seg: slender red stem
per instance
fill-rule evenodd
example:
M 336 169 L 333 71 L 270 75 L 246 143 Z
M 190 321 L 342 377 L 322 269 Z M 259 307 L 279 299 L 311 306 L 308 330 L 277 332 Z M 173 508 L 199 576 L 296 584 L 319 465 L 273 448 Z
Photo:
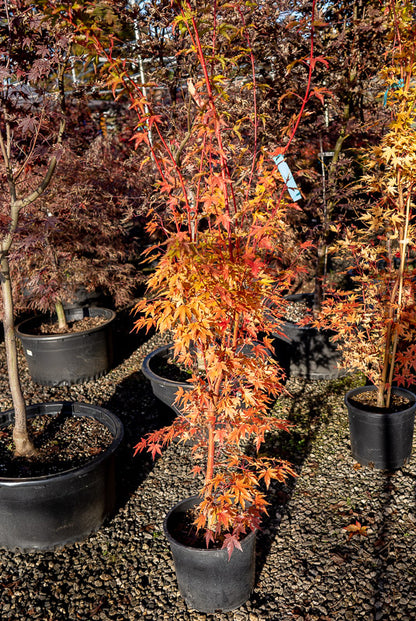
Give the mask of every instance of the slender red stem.
M 312 6 L 311 21 L 310 49 L 309 60 L 309 64 L 308 79 L 305 94 L 303 98 L 300 110 L 294 127 L 288 142 L 285 146 L 283 153 L 287 152 L 291 143 L 293 140 L 301 120 L 306 104 L 309 99 L 313 70 L 314 70 L 314 35 L 315 31 L 314 24 L 315 9 L 316 5 L 316 0 L 313 0 Z

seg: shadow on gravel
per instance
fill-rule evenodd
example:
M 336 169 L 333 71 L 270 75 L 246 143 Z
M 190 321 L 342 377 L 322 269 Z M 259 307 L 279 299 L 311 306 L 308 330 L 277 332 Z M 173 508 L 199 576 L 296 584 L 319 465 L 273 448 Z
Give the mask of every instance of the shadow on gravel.
M 301 473 L 303 464 L 309 455 L 313 444 L 322 425 L 327 425 L 333 414 L 333 408 L 330 401 L 335 397 L 341 398 L 350 388 L 355 376 L 346 376 L 329 381 L 311 381 L 301 378 L 291 381 L 287 387 L 292 397 L 277 399 L 272 411 L 279 417 L 287 419 L 294 427 L 290 433 L 281 432 L 275 435 L 271 435 L 266 441 L 263 452 L 271 457 L 275 457 L 286 460 L 292 464 L 297 474 Z M 290 507 L 290 500 L 296 484 L 296 478 L 290 478 L 284 484 L 273 482 L 267 492 L 268 508 L 268 515 L 262 521 L 262 525 L 257 537 L 256 584 L 259 580 L 264 565 L 268 557 L 281 521 L 285 514 L 291 522 Z
M 111 399 L 103 405 L 118 416 L 124 425 L 124 440 L 117 456 L 117 494 L 116 511 L 123 507 L 152 470 L 154 466 L 154 462 L 148 454 L 138 454 L 134 457 L 134 447 L 143 436 L 149 432 L 168 425 L 172 422 L 174 415 L 170 409 L 159 402 L 153 395 L 150 384 L 140 370 L 133 373 L 118 384 L 115 392 Z
M 374 619 L 380 618 L 380 611 L 384 609 L 385 588 L 389 581 L 388 572 L 388 567 L 392 560 L 390 557 L 392 544 L 391 537 L 389 530 L 391 509 L 392 505 L 392 492 L 394 485 L 394 475 L 386 471 L 385 478 L 380 493 L 382 500 L 382 522 L 377 533 L 378 537 L 374 544 L 374 560 L 377 566 L 375 570 L 376 574 L 373 580 L 374 603 L 373 608 Z
M 372 579 L 374 603 L 371 610 L 375 620 L 387 618 L 382 614 L 392 614 L 391 618 L 404 619 L 416 619 L 414 604 L 407 596 L 410 583 L 392 582 L 392 567 L 394 566 L 401 571 L 400 566 L 404 561 L 402 555 L 404 544 L 397 540 L 397 533 L 394 532 L 392 516 L 396 513 L 394 494 L 396 486 L 395 472 L 384 471 L 384 480 L 379 492 L 379 497 L 382 501 L 381 512 L 382 518 L 381 523 L 376 532 L 377 537 L 374 543 L 374 549 L 373 556 L 375 568 L 375 575 Z M 400 528 L 403 542 L 407 540 L 408 552 L 407 559 L 411 564 L 413 559 L 411 550 L 414 549 L 414 522 L 412 518 L 407 523 L 402 521 Z M 414 496 L 409 515 L 414 514 L 416 503 L 416 488 L 414 488 Z M 416 484 L 416 476 L 409 472 L 402 471 L 402 476 L 413 480 Z M 400 603 L 400 607 L 394 608 L 394 596 Z M 413 561 L 413 571 L 406 573 L 415 576 L 415 566 Z M 414 590 L 411 585 L 410 592 Z
M 132 307 L 116 311 L 116 317 L 113 324 L 114 358 L 114 362 L 113 366 L 117 366 L 127 359 L 140 347 L 153 336 L 154 331 L 149 331 L 147 334 L 145 330 L 137 332 L 133 330 L 134 326 L 135 317 L 132 311 Z

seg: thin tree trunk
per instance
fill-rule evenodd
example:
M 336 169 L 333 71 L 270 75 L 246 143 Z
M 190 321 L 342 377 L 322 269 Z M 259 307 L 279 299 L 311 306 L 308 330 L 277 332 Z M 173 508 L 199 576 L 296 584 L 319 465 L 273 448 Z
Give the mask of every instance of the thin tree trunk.
M 58 321 L 58 325 L 59 329 L 66 329 L 68 326 L 64 308 L 62 302 L 60 301 L 56 301 L 55 304 L 55 309 Z
M 48 253 L 51 267 L 52 267 L 56 277 L 59 282 L 59 275 L 58 262 L 55 250 L 53 246 L 50 241 L 50 237 L 47 233 L 45 240 L 46 246 Z M 59 329 L 67 330 L 68 325 L 63 305 L 61 300 L 57 300 L 55 303 L 55 311 L 57 316 L 58 324 Z
M 208 413 L 208 425 L 207 423 L 208 431 L 207 461 L 205 479 L 205 485 L 209 485 L 212 481 L 214 474 L 215 450 L 215 440 L 214 436 L 216 413 L 215 409 L 220 390 L 222 379 L 222 372 L 220 372 L 213 388 L 214 396 L 214 400 L 211 400 L 210 405 L 210 410 Z
M 26 419 L 26 412 L 25 405 L 19 378 L 14 320 L 12 292 L 11 286 L 9 265 L 7 257 L 3 257 L 0 268 L 0 274 L 1 286 L 4 309 L 4 317 L 3 321 L 9 383 L 12 397 L 14 412 L 14 421 L 13 438 L 15 446 L 15 455 L 29 457 L 33 456 L 36 452 L 28 433 Z
M 19 198 L 17 194 L 17 182 L 20 172 L 24 169 L 30 158 L 32 151 L 26 157 L 21 164 L 20 169 L 16 173 L 11 160 L 13 134 L 11 130 L 11 123 L 6 106 L 7 101 L 3 101 L 3 114 L 5 125 L 5 138 L 0 131 L 0 154 L 4 163 L 10 198 L 10 223 L 4 236 L 0 241 L 0 277 L 4 316 L 3 323 L 9 383 L 13 404 L 15 418 L 13 432 L 13 438 L 15 446 L 15 456 L 32 457 L 36 452 L 27 430 L 26 409 L 19 377 L 14 320 L 14 311 L 11 282 L 10 277 L 9 254 L 18 225 L 19 213 L 38 199 L 49 185 L 55 171 L 57 162 L 57 156 L 52 154 L 45 174 L 40 184 L 25 197 Z M 63 78 L 66 64 L 62 64 L 58 71 L 58 81 L 61 110 L 65 113 L 65 98 Z M 65 126 L 65 119 L 61 119 L 55 145 L 61 145 Z

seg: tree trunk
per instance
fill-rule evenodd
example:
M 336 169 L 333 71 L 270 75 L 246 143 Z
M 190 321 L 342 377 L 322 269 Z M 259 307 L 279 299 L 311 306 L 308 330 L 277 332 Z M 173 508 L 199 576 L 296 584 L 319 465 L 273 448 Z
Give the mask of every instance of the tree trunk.
M 55 308 L 57 316 L 59 329 L 66 329 L 68 326 L 66 318 L 65 311 L 63 305 L 61 301 L 57 301 L 55 304 Z
M 4 316 L 3 323 L 9 382 L 13 403 L 15 422 L 13 432 L 13 438 L 15 446 L 15 456 L 32 457 L 36 452 L 28 434 L 26 420 L 26 412 L 24 400 L 19 379 L 17 354 L 14 325 L 13 303 L 10 276 L 9 263 L 7 257 L 3 257 L 0 267 L 0 278 L 4 309 Z

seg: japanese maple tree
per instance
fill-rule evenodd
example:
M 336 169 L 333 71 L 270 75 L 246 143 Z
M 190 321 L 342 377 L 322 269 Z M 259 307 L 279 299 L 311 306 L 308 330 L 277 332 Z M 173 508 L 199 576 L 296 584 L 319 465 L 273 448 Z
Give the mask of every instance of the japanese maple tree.
M 377 386 L 377 406 L 388 408 L 394 381 L 401 385 L 414 382 L 416 353 L 414 342 L 416 323 L 414 292 L 414 270 L 415 232 L 413 215 L 416 177 L 416 141 L 415 118 L 416 92 L 416 29 L 413 4 L 407 0 L 389 0 L 383 8 L 389 24 L 389 35 L 386 46 L 389 53 L 389 60 L 380 73 L 382 91 L 379 96 L 379 104 L 388 110 L 390 117 L 389 125 L 379 144 L 367 150 L 365 156 L 366 172 L 357 191 L 368 193 L 367 204 L 357 214 L 357 223 L 348 230 L 344 239 L 337 244 L 338 250 L 346 260 L 353 287 L 351 291 L 332 291 L 325 301 L 319 325 L 335 329 L 337 334 L 335 338 L 343 354 L 343 365 L 363 371 L 368 379 Z
M 71 41 L 65 28 L 51 32 L 44 21 L 44 16 L 29 3 L 7 0 L 3 5 L 0 16 L 0 53 L 2 58 L 1 75 L 2 80 L 0 134 L 1 174 L 2 196 L 0 207 L 0 275 L 3 309 L 3 320 L 9 381 L 13 401 L 15 420 L 13 435 L 16 455 L 31 456 L 35 450 L 27 432 L 25 405 L 19 379 L 14 328 L 14 313 L 10 264 L 10 255 L 20 223 L 21 214 L 29 209 L 47 189 L 55 172 L 65 127 L 65 120 L 62 114 L 62 82 L 67 65 L 68 51 Z
M 112 137 L 105 138 L 91 133 L 83 143 L 84 150 L 78 154 L 66 138 L 62 150 L 58 173 L 52 181 L 47 192 L 38 203 L 21 216 L 21 223 L 17 232 L 10 258 L 13 277 L 14 298 L 17 311 L 31 309 L 56 314 L 62 328 L 67 328 L 63 305 L 76 302 L 77 293 L 81 290 L 94 291 L 110 295 L 115 306 L 119 307 L 131 302 L 133 290 L 140 282 L 140 272 L 132 263 L 140 249 L 136 239 L 128 233 L 127 226 L 140 210 L 140 191 L 142 184 L 139 171 L 139 163 L 128 153 L 120 142 L 117 134 Z
M 114 295 L 116 303 L 124 303 L 137 279 L 128 259 L 132 248 L 128 246 L 122 218 L 127 219 L 135 203 L 129 199 L 137 193 L 138 165 L 128 165 L 128 157 L 123 157 L 125 168 L 121 162 L 122 149 L 111 140 L 101 141 L 101 147 L 91 132 L 92 124 L 77 122 L 85 118 L 85 88 L 73 84 L 73 36 L 65 22 L 53 20 L 39 7 L 26 2 L 7 0 L 0 13 L 0 36 L 2 92 L 0 98 L 2 113 L 0 121 L 0 181 L 2 192 L 0 202 L 0 269 L 1 291 L 0 312 L 3 320 L 8 371 L 14 409 L 15 422 L 13 435 L 16 455 L 29 456 L 35 451 L 27 432 L 25 405 L 19 379 L 14 327 L 15 310 L 29 309 L 50 310 L 55 306 L 62 309 L 62 302 L 71 301 L 77 287 L 82 283 L 88 288 L 101 286 Z M 67 96 L 68 83 L 72 88 L 71 100 Z
M 176 14 L 170 27 L 173 36 L 180 35 L 179 63 L 183 58 L 190 67 L 184 98 L 185 115 L 177 115 L 171 128 L 168 110 L 162 115 L 154 114 L 150 99 L 145 97 L 140 83 L 135 81 L 128 61 L 116 54 L 111 41 L 101 39 L 100 29 L 87 23 L 78 6 L 55 8 L 66 15 L 86 44 L 106 58 L 108 81 L 117 97 L 127 94 L 138 117 L 137 148 L 150 150 L 150 161 L 159 174 L 158 194 L 167 207 L 161 214 L 156 205 L 148 233 L 163 232 L 163 243 L 149 250 L 150 258 L 159 260 L 148 282 L 149 295 L 136 306 L 136 328 L 156 328 L 173 336 L 175 361 L 192 369 L 191 391 L 176 395 L 180 414 L 171 425 L 147 435 L 136 445 L 136 452 L 146 450 L 154 457 L 175 438 L 191 441 L 195 462 L 194 473 L 204 472 L 205 478 L 195 526 L 204 532 L 207 545 L 219 541 L 231 553 L 245 533 L 257 527 L 267 505 L 265 490 L 273 479 L 280 481 L 295 473 L 286 461 L 258 454 L 268 432 L 290 429 L 287 421 L 277 419 L 269 410 L 272 402 L 284 389 L 284 375 L 271 355 L 270 332 L 279 330 L 286 303 L 285 296 L 298 270 L 297 260 L 304 247 L 289 250 L 284 244 L 292 235 L 288 222 L 297 205 L 291 201 L 272 157 L 287 151 L 310 96 L 310 77 L 316 62 L 312 46 L 306 73 L 303 100 L 285 145 L 268 153 L 259 142 L 259 126 L 267 121 L 257 111 L 257 83 L 255 59 L 251 47 L 252 11 L 257 3 L 172 2 Z M 313 41 L 313 25 L 309 34 Z M 96 6 L 87 9 L 92 14 Z

